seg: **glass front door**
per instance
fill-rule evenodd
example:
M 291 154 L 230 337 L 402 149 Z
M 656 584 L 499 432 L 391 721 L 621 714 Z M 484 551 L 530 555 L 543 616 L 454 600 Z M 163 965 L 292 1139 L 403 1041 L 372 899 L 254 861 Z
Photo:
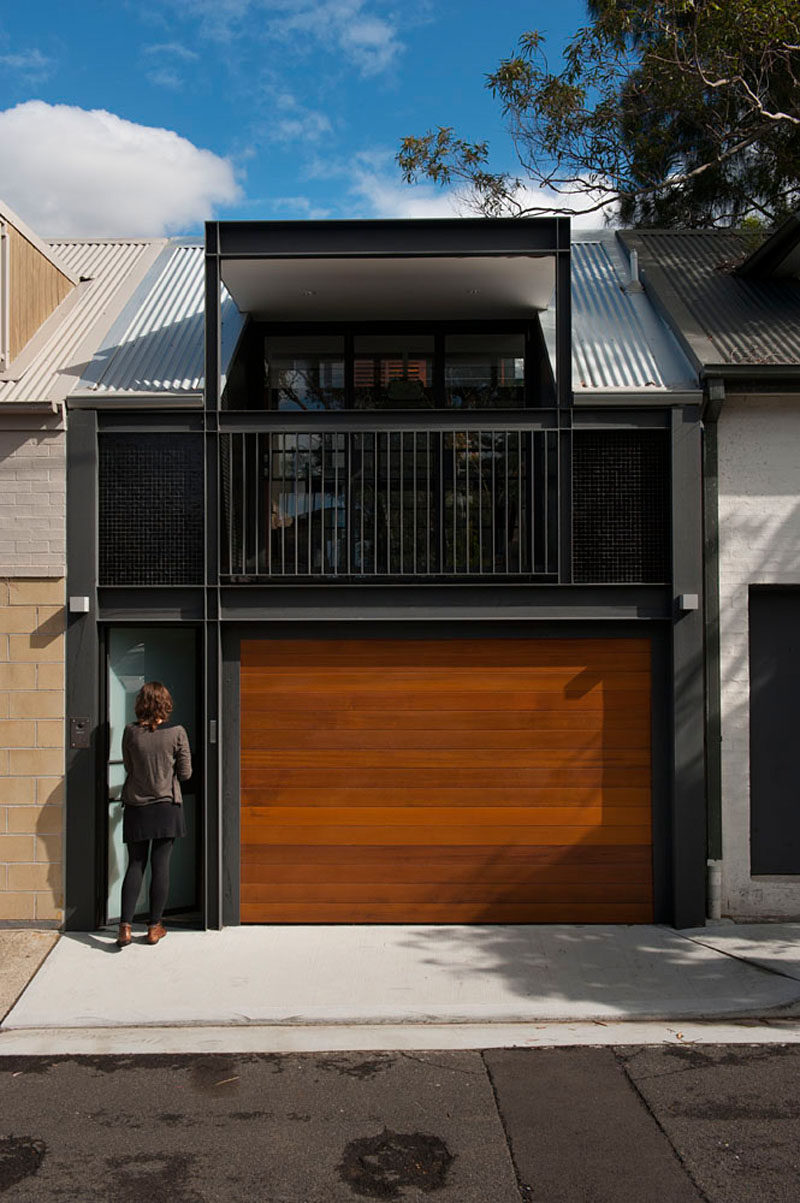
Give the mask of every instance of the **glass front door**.
M 198 664 L 196 631 L 188 628 L 120 627 L 108 630 L 107 680 L 110 741 L 108 772 L 108 793 L 109 801 L 107 914 L 109 923 L 119 919 L 121 881 L 128 861 L 122 840 L 123 812 L 120 797 L 125 775 L 122 763 L 121 740 L 125 725 L 134 720 L 134 704 L 137 693 L 146 681 L 159 680 L 170 690 L 174 704 L 172 721 L 185 726 L 191 748 L 195 773 L 192 784 L 198 780 Z M 198 825 L 197 796 L 184 788 L 184 803 L 187 828 L 187 837 L 176 841 L 171 864 L 168 912 L 186 912 L 198 909 L 197 843 Z M 145 913 L 150 870 L 139 899 L 138 910 Z

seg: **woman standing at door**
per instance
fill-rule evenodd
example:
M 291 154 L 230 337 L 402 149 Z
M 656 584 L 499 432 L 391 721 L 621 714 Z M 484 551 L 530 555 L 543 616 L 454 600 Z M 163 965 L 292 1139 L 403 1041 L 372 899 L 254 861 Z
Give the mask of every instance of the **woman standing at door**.
M 153 945 L 167 934 L 162 922 L 169 891 L 169 865 L 174 840 L 186 834 L 180 782 L 188 779 L 192 772 L 190 751 L 186 731 L 181 725 L 165 726 L 174 707 L 168 689 L 159 681 L 145 683 L 137 695 L 134 708 L 137 721 L 126 726 L 122 739 L 122 752 L 126 778 L 122 792 L 124 808 L 123 839 L 128 849 L 128 865 L 122 885 L 121 914 L 117 944 L 122 948 L 131 943 L 131 927 L 148 858 L 151 866 L 150 907 L 146 943 Z

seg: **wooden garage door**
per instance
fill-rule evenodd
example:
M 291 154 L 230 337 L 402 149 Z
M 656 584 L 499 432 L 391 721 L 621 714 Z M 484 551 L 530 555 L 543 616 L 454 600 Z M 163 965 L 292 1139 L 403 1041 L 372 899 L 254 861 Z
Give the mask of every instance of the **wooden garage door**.
M 650 764 L 650 643 L 643 639 L 245 640 L 241 660 L 242 922 L 652 922 Z

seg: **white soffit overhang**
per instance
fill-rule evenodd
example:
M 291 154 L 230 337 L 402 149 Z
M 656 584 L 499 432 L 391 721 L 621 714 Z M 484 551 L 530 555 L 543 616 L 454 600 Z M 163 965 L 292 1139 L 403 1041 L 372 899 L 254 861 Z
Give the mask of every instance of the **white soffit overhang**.
M 507 318 L 528 316 L 551 305 L 555 280 L 555 260 L 553 256 L 483 256 L 479 257 L 449 257 L 257 259 L 225 260 L 222 265 L 222 279 L 240 311 L 264 320 L 291 321 L 354 320 Z

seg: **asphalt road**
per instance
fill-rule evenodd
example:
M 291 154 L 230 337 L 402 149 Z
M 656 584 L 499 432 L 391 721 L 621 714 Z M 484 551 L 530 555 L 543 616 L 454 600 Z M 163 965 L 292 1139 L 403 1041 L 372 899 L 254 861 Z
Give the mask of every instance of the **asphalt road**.
M 442 1203 L 689 1203 L 781 1203 L 800 1200 L 800 1046 L 694 1046 L 418 1052 L 220 1056 L 0 1057 L 0 1195 L 9 1200 L 112 1200 L 116 1203 L 194 1203 L 258 1199 L 259 1203 L 358 1203 L 359 1199 Z

